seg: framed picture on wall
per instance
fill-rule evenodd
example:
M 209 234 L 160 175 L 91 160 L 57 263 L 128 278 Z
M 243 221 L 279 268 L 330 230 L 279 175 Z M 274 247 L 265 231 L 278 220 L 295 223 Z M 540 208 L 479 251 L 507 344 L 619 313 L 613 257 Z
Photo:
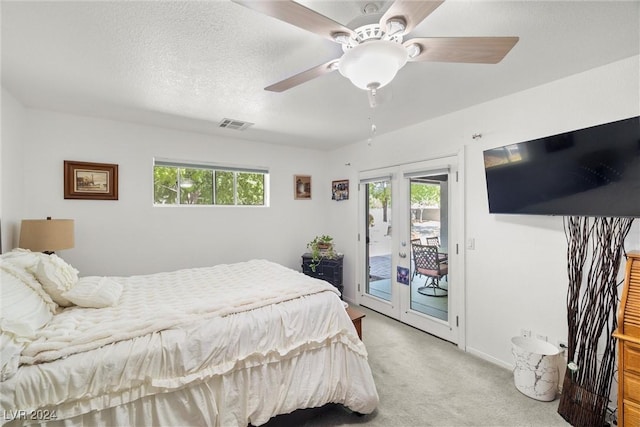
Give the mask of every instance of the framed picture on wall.
M 299 200 L 311 199 L 311 176 L 305 175 L 294 175 L 294 199 Z
M 118 164 L 95 163 L 71 161 L 64 160 L 64 199 L 118 200 Z
M 348 200 L 349 196 L 349 180 L 338 180 L 336 181 L 332 181 L 332 200 L 340 201 L 344 200 Z

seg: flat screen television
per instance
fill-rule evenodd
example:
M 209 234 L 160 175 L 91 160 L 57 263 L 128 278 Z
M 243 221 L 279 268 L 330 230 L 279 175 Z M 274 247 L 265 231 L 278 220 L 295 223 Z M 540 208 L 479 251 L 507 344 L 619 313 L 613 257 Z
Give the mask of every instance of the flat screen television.
M 613 122 L 483 151 L 490 214 L 528 214 L 574 216 L 640 217 L 640 116 Z

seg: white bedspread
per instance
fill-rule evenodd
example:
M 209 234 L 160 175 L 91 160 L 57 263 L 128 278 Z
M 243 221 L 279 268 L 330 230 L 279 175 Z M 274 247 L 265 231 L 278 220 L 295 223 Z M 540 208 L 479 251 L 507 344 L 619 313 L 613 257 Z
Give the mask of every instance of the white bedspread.
M 187 323 L 216 316 L 222 316 L 328 290 L 338 293 L 335 288 L 326 282 L 313 279 L 293 270 L 265 260 L 252 260 L 246 262 L 147 275 L 111 278 L 123 285 L 124 289 L 118 305 L 97 310 L 77 307 L 68 308 L 56 316 L 38 336 L 22 353 L 20 364 L 30 364 L 53 360 L 79 352 L 90 350 L 101 346 L 174 327 Z
M 54 411 L 58 420 L 46 425 L 140 424 L 233 426 L 260 425 L 273 416 L 300 408 L 321 406 L 329 402 L 341 403 L 357 412 L 370 413 L 377 406 L 378 396 L 367 360 L 367 353 L 339 299 L 334 286 L 270 262 L 258 260 L 243 263 L 154 275 L 119 278 L 125 286 L 119 306 L 106 309 L 66 309 L 56 316 L 26 357 L 30 361 L 53 361 L 22 366 L 16 375 L 1 384 L 0 407 L 3 412 L 45 410 Z M 25 421 L 5 419 L 0 424 L 22 425 Z M 227 283 L 222 288 L 220 278 Z M 156 333 L 144 333 L 159 328 Z M 115 337 L 110 338 L 103 328 Z

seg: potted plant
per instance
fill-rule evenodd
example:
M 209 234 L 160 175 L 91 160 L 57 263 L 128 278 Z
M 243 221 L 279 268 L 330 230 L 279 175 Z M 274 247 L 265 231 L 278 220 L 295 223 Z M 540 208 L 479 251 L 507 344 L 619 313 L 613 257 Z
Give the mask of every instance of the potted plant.
M 333 238 L 328 235 L 321 235 L 316 237 L 306 245 L 310 251 L 311 255 L 311 261 L 309 265 L 312 271 L 315 272 L 317 267 L 320 263 L 323 258 L 327 258 L 332 259 L 336 257 L 333 245 Z

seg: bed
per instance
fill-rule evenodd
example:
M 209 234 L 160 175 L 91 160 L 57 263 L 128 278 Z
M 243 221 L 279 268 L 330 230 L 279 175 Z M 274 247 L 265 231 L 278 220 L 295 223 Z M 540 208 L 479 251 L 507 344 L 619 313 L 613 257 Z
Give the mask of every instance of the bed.
M 77 271 L 58 257 L 16 250 L 0 256 L 0 283 L 2 287 L 2 377 L 0 399 L 3 425 L 148 425 L 241 426 L 265 424 L 272 416 L 337 402 L 355 413 L 370 414 L 379 402 L 364 344 L 360 341 L 334 286 L 264 259 L 146 275 L 123 277 L 78 277 Z

